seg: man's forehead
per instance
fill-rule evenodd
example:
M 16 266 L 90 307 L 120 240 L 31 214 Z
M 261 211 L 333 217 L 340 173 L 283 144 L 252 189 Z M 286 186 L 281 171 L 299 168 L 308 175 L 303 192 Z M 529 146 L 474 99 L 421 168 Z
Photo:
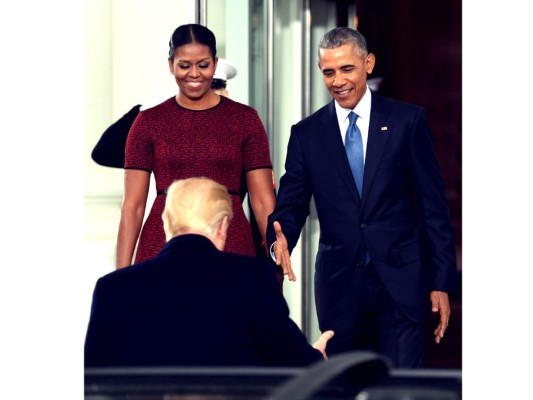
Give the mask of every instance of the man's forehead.
M 358 59 L 363 59 L 363 57 L 358 54 L 360 52 L 354 52 L 352 46 L 348 47 L 344 47 L 340 47 L 331 49 L 320 49 L 319 53 L 318 62 L 321 67 L 326 67 L 329 65 L 341 68 L 345 66 L 355 65 L 358 61 Z
M 319 59 L 326 58 L 342 58 L 355 57 L 364 58 L 362 50 L 351 45 L 344 45 L 336 48 L 326 49 L 319 49 Z

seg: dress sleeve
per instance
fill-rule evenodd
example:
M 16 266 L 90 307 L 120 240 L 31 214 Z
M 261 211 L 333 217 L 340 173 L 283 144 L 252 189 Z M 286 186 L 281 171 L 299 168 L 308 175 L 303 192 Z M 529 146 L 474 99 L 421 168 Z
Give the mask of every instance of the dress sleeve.
M 154 152 L 153 138 L 152 138 L 150 126 L 142 111 L 141 111 L 133 123 L 133 124 L 128 135 L 125 151 L 125 160 L 124 169 L 138 169 L 150 172 L 153 170 Z
M 272 168 L 268 139 L 264 126 L 258 115 L 256 110 L 251 109 L 247 116 L 244 126 L 247 131 L 246 139 L 244 145 L 243 151 L 244 171 L 248 171 L 256 169 L 267 168 Z

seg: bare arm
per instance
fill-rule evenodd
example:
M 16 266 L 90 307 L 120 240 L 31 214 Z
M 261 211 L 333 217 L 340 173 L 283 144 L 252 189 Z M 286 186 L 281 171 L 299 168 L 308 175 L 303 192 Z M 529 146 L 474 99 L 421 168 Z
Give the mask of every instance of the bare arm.
M 260 233 L 264 243 L 265 243 L 267 222 L 268 216 L 273 212 L 275 205 L 275 199 L 273 187 L 272 169 L 256 169 L 246 173 L 246 178 L 252 209 L 257 222 Z
M 117 244 L 117 252 L 116 267 L 117 269 L 131 265 L 133 254 L 142 225 L 148 192 L 149 186 L 150 173 L 139 170 L 126 169 L 124 177 L 124 197 L 121 209 L 121 216 L 118 233 Z

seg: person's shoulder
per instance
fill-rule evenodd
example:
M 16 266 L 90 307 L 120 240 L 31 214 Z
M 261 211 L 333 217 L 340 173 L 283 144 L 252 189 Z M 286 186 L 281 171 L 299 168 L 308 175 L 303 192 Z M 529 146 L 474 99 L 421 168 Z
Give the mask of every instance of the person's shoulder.
M 156 104 L 149 105 L 144 103 L 140 110 L 139 115 L 143 118 L 147 120 L 157 119 L 168 114 L 173 108 L 178 108 L 175 105 L 175 97 L 170 97 L 163 101 Z
M 226 259 L 235 263 L 235 265 L 248 265 L 252 264 L 262 268 L 270 266 L 270 262 L 265 259 L 253 256 L 246 255 L 227 252 L 225 251 L 220 251 L 221 257 L 224 257 Z
M 145 271 L 150 270 L 149 261 L 145 261 L 139 263 L 112 271 L 104 275 L 98 279 L 98 285 L 102 287 L 114 287 L 122 285 L 130 285 L 136 282 L 142 282 L 146 279 L 144 277 Z
M 238 113 L 243 114 L 257 114 L 257 112 L 254 108 L 250 106 L 232 99 L 228 97 L 223 97 L 222 95 L 221 100 L 221 106 L 224 110 L 226 112 Z
M 403 112 L 417 112 L 424 109 L 423 107 L 417 104 L 403 100 L 393 98 L 372 92 L 372 105 L 378 107 L 386 107 Z
M 268 260 L 253 256 L 244 255 L 231 253 L 222 251 L 224 252 L 220 252 L 221 262 L 225 265 L 231 266 L 236 271 L 240 274 L 263 276 L 266 274 L 275 274 L 275 267 L 273 262 Z
M 335 111 L 335 107 L 333 101 L 331 101 L 315 111 L 309 115 L 305 117 L 295 124 L 296 127 L 300 127 L 305 128 L 316 126 L 317 122 L 332 117 L 336 117 Z
M 166 96 L 168 97 L 161 98 L 147 102 L 144 102 L 140 110 L 141 111 L 145 112 L 149 110 L 156 109 L 160 109 L 166 107 L 167 107 L 174 101 L 175 97 L 173 96 Z

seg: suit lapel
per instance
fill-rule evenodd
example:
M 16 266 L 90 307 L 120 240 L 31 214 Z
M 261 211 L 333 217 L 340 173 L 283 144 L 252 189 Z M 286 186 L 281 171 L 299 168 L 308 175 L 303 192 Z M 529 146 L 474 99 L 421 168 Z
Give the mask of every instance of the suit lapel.
M 350 192 L 358 204 L 360 204 L 360 198 L 350 167 L 342 140 L 341 133 L 339 127 L 335 110 L 334 101 L 330 101 L 329 106 L 325 108 L 320 120 L 323 125 L 323 129 L 320 130 L 319 134 L 326 150 L 329 153 L 331 161 L 335 166 L 343 180 L 346 184 Z
M 372 102 L 367 145 L 365 161 L 363 191 L 362 198 L 363 205 L 372 186 L 373 181 L 385 148 L 388 141 L 392 133 L 393 127 L 388 118 L 388 112 L 380 100 L 379 96 L 372 92 Z

